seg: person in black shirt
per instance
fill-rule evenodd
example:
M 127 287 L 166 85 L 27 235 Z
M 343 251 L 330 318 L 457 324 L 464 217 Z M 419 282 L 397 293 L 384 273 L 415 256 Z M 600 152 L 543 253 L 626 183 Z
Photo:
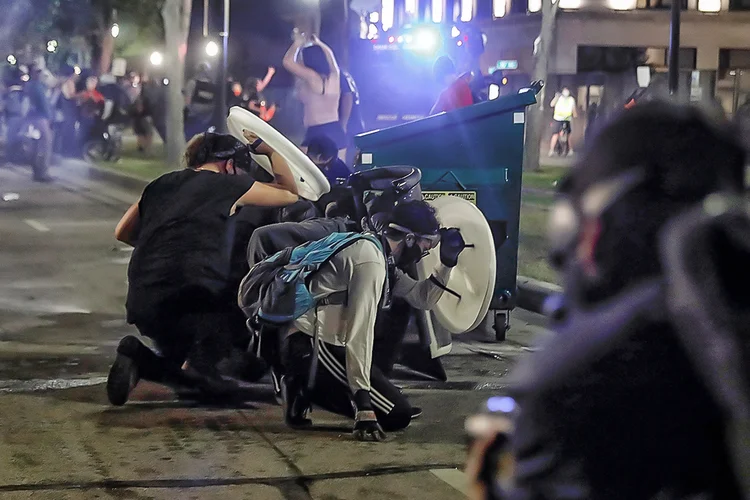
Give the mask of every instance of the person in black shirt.
M 342 183 L 342 179 L 347 180 L 351 172 L 347 166 L 342 160 L 338 158 L 338 150 L 334 141 L 328 137 L 324 136 L 315 136 L 309 140 L 307 153 L 310 158 L 320 169 L 326 177 L 332 186 Z
M 116 360 L 108 377 L 107 391 L 110 402 L 115 405 L 123 405 L 140 378 L 157 382 L 200 389 L 206 395 L 229 394 L 235 385 L 223 381 L 217 372 L 217 363 L 231 354 L 233 342 L 239 342 L 247 335 L 242 315 L 236 304 L 236 290 L 230 286 L 229 271 L 232 246 L 234 214 L 241 206 L 280 207 L 290 205 L 298 200 L 296 184 L 287 163 L 280 156 L 247 130 L 244 135 L 252 145 L 246 146 L 232 136 L 208 133 L 195 136 L 188 145 L 185 156 L 187 168 L 161 176 L 146 187 L 139 201 L 129 208 L 116 228 L 115 235 L 118 240 L 135 247 L 128 270 L 129 286 L 126 305 L 128 322 L 135 325 L 141 334 L 154 340 L 162 355 L 157 355 L 133 336 L 127 336 L 119 343 Z M 250 150 L 270 157 L 274 174 L 274 183 L 257 182 L 262 173 L 252 162 Z

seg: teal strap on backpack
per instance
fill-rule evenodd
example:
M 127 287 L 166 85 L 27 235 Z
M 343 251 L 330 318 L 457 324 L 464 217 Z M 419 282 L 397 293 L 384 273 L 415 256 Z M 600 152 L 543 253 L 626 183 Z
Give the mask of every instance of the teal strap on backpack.
M 258 319 L 278 325 L 290 323 L 309 311 L 321 305 L 346 304 L 346 292 L 337 292 L 316 301 L 308 287 L 310 279 L 321 267 L 340 251 L 358 241 L 365 239 L 373 243 L 383 252 L 383 246 L 376 236 L 366 233 L 333 233 L 325 238 L 299 246 L 292 250 L 289 262 L 277 271 L 273 284 L 266 290 L 258 312 Z

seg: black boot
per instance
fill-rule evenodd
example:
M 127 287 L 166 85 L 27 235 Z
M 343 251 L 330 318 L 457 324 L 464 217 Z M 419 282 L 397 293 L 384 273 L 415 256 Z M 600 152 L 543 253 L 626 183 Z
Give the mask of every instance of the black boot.
M 311 408 L 310 403 L 304 393 L 304 384 L 299 382 L 295 377 L 288 375 L 284 375 L 281 379 L 281 394 L 283 401 L 285 423 L 292 428 L 302 428 L 312 426 L 312 421 L 306 417 Z
M 142 345 L 136 337 L 130 335 L 123 338 L 118 345 L 116 359 L 110 370 L 106 387 L 108 398 L 111 404 L 117 406 L 122 406 L 127 402 L 129 395 L 139 382 L 140 378 L 138 367 L 134 359 L 135 355 Z

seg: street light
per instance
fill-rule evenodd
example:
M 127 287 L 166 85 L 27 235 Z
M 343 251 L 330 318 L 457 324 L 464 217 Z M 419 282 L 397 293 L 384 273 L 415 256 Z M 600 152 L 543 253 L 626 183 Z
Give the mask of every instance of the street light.
M 205 49 L 206 53 L 209 57 L 213 57 L 217 56 L 219 52 L 219 48 L 218 44 L 214 41 L 212 40 L 207 43 Z
M 16 57 L 12 54 L 11 54 L 7 56 L 7 61 L 10 65 L 14 65 L 18 62 L 17 61 Z
M 76 75 L 80 75 L 82 71 L 80 67 L 77 65 L 75 66 L 74 67 L 74 72 Z
M 150 56 L 150 61 L 153 66 L 161 66 L 163 62 L 163 56 L 160 52 L 156 51 L 154 51 Z
M 111 34 L 113 38 L 117 38 L 119 36 L 120 32 L 120 28 L 118 24 L 116 23 L 114 23 L 111 28 Z
M 56 40 L 49 40 L 47 44 L 47 51 L 51 53 L 57 52 L 56 51 L 58 44 Z

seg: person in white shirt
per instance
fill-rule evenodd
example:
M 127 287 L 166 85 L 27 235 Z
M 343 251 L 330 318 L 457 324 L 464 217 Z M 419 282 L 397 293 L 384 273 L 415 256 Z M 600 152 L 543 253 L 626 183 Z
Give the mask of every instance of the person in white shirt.
M 568 155 L 572 155 L 573 151 L 572 144 L 570 141 L 570 135 L 572 131 L 571 124 L 571 120 L 577 117 L 576 103 L 575 99 L 571 94 L 569 88 L 563 87 L 562 94 L 556 94 L 550 105 L 554 108 L 553 118 L 557 125 L 557 130 L 552 136 L 550 145 L 549 156 L 553 156 L 558 142 L 560 132 L 565 131 L 568 133 L 568 138 L 569 144 Z

